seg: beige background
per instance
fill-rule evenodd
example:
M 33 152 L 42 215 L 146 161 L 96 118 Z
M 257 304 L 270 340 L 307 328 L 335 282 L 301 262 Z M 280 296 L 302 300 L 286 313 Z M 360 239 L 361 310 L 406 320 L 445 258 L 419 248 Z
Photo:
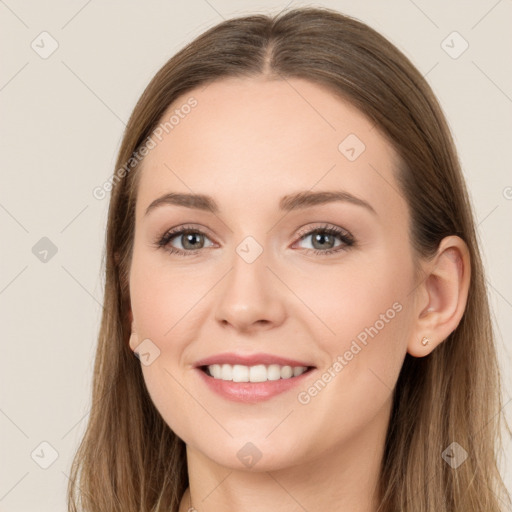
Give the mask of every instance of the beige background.
M 125 122 L 148 81 L 167 59 L 206 28 L 235 15 L 257 11 L 274 13 L 289 5 L 325 5 L 366 21 L 403 50 L 429 81 L 440 100 L 454 134 L 473 201 L 486 268 L 505 384 L 504 401 L 509 421 L 512 415 L 511 392 L 512 276 L 510 268 L 512 249 L 512 129 L 511 0 L 452 1 L 396 0 L 299 2 L 277 1 L 191 0 L 187 2 L 90 0 L 49 2 L 0 0 L 0 32 L 3 62 L 0 69 L 1 149 L 0 219 L 2 231 L 0 288 L 1 331 L 0 390 L 0 511 L 65 511 L 65 491 L 71 459 L 85 428 L 88 413 L 93 359 L 101 312 L 102 294 L 101 261 L 108 199 L 96 200 L 91 191 L 107 179 L 113 169 Z M 442 42 L 455 30 L 470 46 L 455 60 L 443 49 Z M 58 250 L 47 254 L 45 263 L 36 256 L 46 236 Z M 512 490 L 512 458 L 502 464 L 508 487 Z M 452 54 L 462 49 L 463 40 L 451 35 Z M 53 39 L 59 46 L 47 59 L 39 55 L 50 50 Z M 59 456 L 46 470 L 39 466 L 51 463 L 54 449 Z

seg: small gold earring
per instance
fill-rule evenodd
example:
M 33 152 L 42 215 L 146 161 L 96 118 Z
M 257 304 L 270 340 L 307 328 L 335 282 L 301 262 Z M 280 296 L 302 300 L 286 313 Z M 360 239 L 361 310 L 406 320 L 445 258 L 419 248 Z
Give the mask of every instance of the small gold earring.
M 421 341 L 422 345 L 425 346 L 429 343 L 429 339 L 427 337 L 423 337 Z

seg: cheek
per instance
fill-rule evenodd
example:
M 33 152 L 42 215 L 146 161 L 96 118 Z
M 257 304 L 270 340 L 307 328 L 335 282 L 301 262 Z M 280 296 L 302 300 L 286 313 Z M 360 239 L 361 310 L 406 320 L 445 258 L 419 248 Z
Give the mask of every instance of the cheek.
M 340 437 L 356 435 L 381 411 L 390 406 L 394 389 L 405 357 L 408 328 L 411 318 L 408 304 L 404 301 L 407 295 L 400 288 L 406 288 L 395 279 L 383 278 L 379 281 L 352 274 L 343 281 L 344 288 L 331 282 L 327 301 L 323 296 L 310 295 L 311 300 L 324 305 L 316 311 L 329 328 L 329 333 L 321 324 L 318 328 L 327 333 L 316 337 L 317 348 L 328 355 L 318 379 L 299 391 L 298 402 L 302 404 L 297 412 L 307 422 L 314 424 L 326 439 L 335 439 Z
M 180 321 L 180 328 L 187 322 L 181 322 L 179 318 L 184 318 L 197 299 L 195 289 L 199 294 L 201 287 L 193 272 L 188 271 L 185 267 L 170 270 L 163 257 L 141 249 L 137 251 L 135 249 L 130 274 L 130 290 L 131 304 L 139 335 L 156 340 L 169 339 Z
M 205 291 L 195 275 L 184 268 L 170 270 L 168 266 L 159 266 L 160 259 L 146 253 L 134 251 L 130 276 L 130 297 L 139 343 L 148 339 L 157 347 L 158 355 L 149 365 L 140 364 L 146 386 L 153 403 L 171 429 L 180 434 L 194 431 L 192 420 L 200 416 L 202 411 L 190 411 L 195 402 L 183 388 L 187 375 L 184 365 L 187 354 L 188 340 L 197 338 L 196 330 L 201 320 L 196 316 L 199 309 L 193 307 Z M 183 438 L 186 442 L 191 442 L 185 434 Z
M 321 284 L 316 280 L 308 295 L 308 305 L 322 322 L 317 324 L 322 336 L 318 338 L 324 352 L 329 354 L 330 364 L 340 360 L 345 378 L 352 383 L 368 374 L 376 381 L 392 389 L 395 383 L 405 356 L 411 325 L 410 291 L 413 285 L 405 261 L 399 270 L 397 260 L 383 258 L 370 264 L 352 268 L 350 272 L 340 271 L 339 276 L 335 273 L 322 280 Z

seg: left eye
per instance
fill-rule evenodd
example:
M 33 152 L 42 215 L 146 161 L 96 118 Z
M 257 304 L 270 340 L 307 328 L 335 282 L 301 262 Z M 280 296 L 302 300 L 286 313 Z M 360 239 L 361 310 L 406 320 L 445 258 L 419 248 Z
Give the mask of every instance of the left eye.
M 349 233 L 341 230 L 341 229 L 329 226 L 325 226 L 312 230 L 301 236 L 299 242 L 311 237 L 312 239 L 313 249 L 306 249 L 311 250 L 316 254 L 323 254 L 321 255 L 336 253 L 346 249 L 354 244 L 354 239 Z M 333 245 L 337 237 L 342 242 L 337 245 Z

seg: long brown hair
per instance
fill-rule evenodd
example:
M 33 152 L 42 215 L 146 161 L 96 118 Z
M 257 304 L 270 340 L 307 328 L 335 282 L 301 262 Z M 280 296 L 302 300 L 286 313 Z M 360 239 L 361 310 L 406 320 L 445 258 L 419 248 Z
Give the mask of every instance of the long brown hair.
M 188 483 L 185 444 L 165 423 L 149 397 L 138 362 L 127 344 L 130 336 L 128 279 L 133 244 L 139 158 L 134 158 L 155 129 L 167 108 L 180 96 L 195 88 L 226 77 L 266 76 L 270 79 L 302 78 L 325 86 L 351 103 L 372 120 L 400 155 L 401 162 L 396 171 L 401 193 L 407 201 L 411 219 L 410 232 L 415 258 L 431 258 L 444 236 L 459 235 L 468 245 L 471 264 L 471 279 L 466 310 L 456 330 L 428 356 L 418 359 L 407 354 L 396 387 L 380 477 L 381 505 L 378 511 L 451 512 L 458 510 L 477 512 L 499 512 L 501 500 L 510 499 L 498 469 L 502 419 L 501 383 L 483 268 L 478 246 L 472 210 L 449 128 L 434 94 L 422 75 L 398 49 L 373 29 L 359 21 L 326 8 L 296 8 L 274 16 L 254 15 L 227 20 L 206 31 L 171 58 L 156 74 L 137 103 L 126 128 L 113 176 L 106 236 L 105 288 L 104 307 L 95 361 L 91 411 L 87 428 L 73 462 L 68 490 L 69 511 L 101 512 L 176 512 Z M 455 469 L 444 461 L 441 454 L 454 440 L 469 454 L 465 462 Z

